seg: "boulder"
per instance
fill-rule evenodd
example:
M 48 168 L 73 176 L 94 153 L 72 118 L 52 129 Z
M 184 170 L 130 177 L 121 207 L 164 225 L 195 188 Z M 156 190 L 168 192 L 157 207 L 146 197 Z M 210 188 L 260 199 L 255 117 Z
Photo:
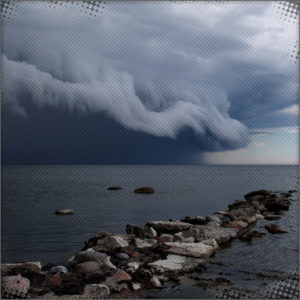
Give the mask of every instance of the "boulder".
M 249 223 L 247 220 L 250 216 L 250 218 L 254 216 L 255 212 L 255 210 L 254 208 L 249 206 L 250 207 L 243 207 L 232 209 L 226 216 L 232 217 L 230 218 L 233 220 L 241 220 L 246 222 Z
M 143 240 L 139 238 L 135 238 L 134 241 L 137 248 L 147 248 L 151 247 L 155 244 L 158 242 L 154 239 L 147 239 Z
M 127 254 L 131 257 L 135 258 L 139 258 L 141 255 L 135 248 L 131 246 L 127 246 L 127 247 L 122 248 L 122 251 Z
M 156 269 L 160 269 L 162 268 L 166 270 L 167 271 L 186 271 L 186 272 L 195 270 L 198 266 L 203 264 L 206 260 L 202 259 L 178 255 L 169 254 L 166 259 L 161 259 L 147 264 L 150 266 Z
M 16 292 L 23 296 L 27 294 L 30 286 L 30 280 L 21 276 L 22 275 L 18 275 L 16 276 L 5 276 L 1 278 L 1 290 L 2 290 L 9 293 L 12 292 L 16 293 Z
M 265 228 L 271 233 L 274 234 L 283 233 L 287 233 L 289 232 L 286 228 L 282 227 L 277 224 L 267 224 L 266 226 L 265 224 Z
M 123 236 L 119 235 L 111 235 L 99 240 L 98 240 L 96 245 L 94 246 L 94 250 L 101 252 L 114 252 L 120 248 L 129 246 L 129 244 L 128 242 Z
M 237 208 L 244 207 L 249 205 L 249 202 L 245 200 L 235 200 L 234 202 L 228 205 L 228 208 L 231 210 Z
M 193 218 L 191 217 L 184 217 L 186 218 L 179 220 L 182 222 L 183 222 L 195 225 L 204 225 L 206 222 L 206 218 L 201 216 L 197 216 Z
M 157 233 L 155 229 L 151 227 L 143 227 L 135 225 L 127 224 L 126 227 L 126 233 L 135 235 L 136 237 L 144 239 L 145 238 L 153 238 L 157 236 Z
M 85 285 L 83 294 L 84 298 L 89 299 L 96 299 L 103 298 L 110 295 L 110 291 L 108 287 L 104 284 L 87 284 L 89 285 Z
M 155 192 L 153 188 L 151 187 L 141 187 L 134 190 L 135 193 L 144 194 L 151 194 Z
M 213 239 L 209 239 L 211 240 L 207 240 L 197 243 L 188 243 L 172 242 L 164 243 L 168 246 L 170 246 L 171 247 L 165 250 L 167 253 L 180 255 L 193 257 L 198 258 L 205 258 L 210 256 L 215 252 L 218 247 L 218 246 L 217 242 Z
M 263 190 L 254 191 L 246 194 L 245 196 L 244 194 L 244 198 L 247 200 L 248 200 L 254 197 L 255 196 L 261 196 L 265 197 L 271 194 L 270 193 L 270 192 L 267 191 L 263 189 Z
M 122 187 L 118 186 L 112 186 L 108 188 L 106 189 L 108 190 L 122 190 Z
M 110 276 L 114 278 L 118 281 L 117 282 L 131 281 L 132 279 L 132 277 L 126 272 L 121 270 L 116 272 Z
M 161 234 L 160 237 L 166 242 L 173 242 L 174 238 L 174 236 L 169 234 Z
M 240 230 L 246 228 L 248 225 L 249 224 L 243 221 L 232 221 L 225 225 L 223 225 L 223 227 L 230 228 L 236 228 L 234 229 Z
M 117 253 L 116 256 L 119 260 L 126 260 L 130 258 L 130 256 L 128 254 L 124 253 Z
M 215 239 L 219 245 L 220 244 L 221 244 L 229 242 L 232 238 L 236 237 L 237 235 L 238 230 L 234 228 L 227 228 L 219 226 L 209 226 L 197 225 L 199 226 L 195 226 L 189 230 L 194 238 L 195 238 L 195 241 L 199 242 L 210 239 Z
M 73 209 L 67 209 L 63 210 L 59 210 L 55 211 L 55 214 L 58 215 L 71 215 L 75 213 Z
M 175 234 L 174 235 L 174 241 L 176 241 L 188 243 L 193 243 L 195 242 L 195 238 L 192 236 L 184 236 L 184 233 L 183 232 L 179 232 Z
M 153 227 L 157 232 L 162 233 L 172 233 L 179 232 L 181 231 L 190 229 L 194 225 L 187 223 L 183 222 L 167 221 L 151 221 L 146 224 L 146 226 Z
M 13 270 L 23 268 L 37 272 L 41 272 L 42 267 L 40 262 L 26 262 L 24 263 L 6 264 L 1 264 L 1 274 L 2 276 L 13 275 L 17 275 L 17 273 Z
M 98 262 L 94 261 L 86 261 L 88 262 L 84 262 L 77 265 L 75 269 L 76 273 L 89 274 L 93 274 L 99 272 L 100 272 L 100 264 Z
M 278 198 L 273 198 L 265 199 L 263 202 L 263 203 L 267 210 L 274 212 L 282 210 L 288 210 L 289 208 L 290 202 L 288 199 L 284 198 L 280 198 L 276 197 Z
M 102 230 L 98 230 L 96 233 L 96 237 L 97 239 L 101 239 L 107 237 L 107 236 L 111 236 L 113 234 L 104 231 Z
M 54 266 L 56 267 L 52 267 L 49 271 L 50 274 L 60 274 L 67 273 L 68 271 L 68 269 L 64 266 Z

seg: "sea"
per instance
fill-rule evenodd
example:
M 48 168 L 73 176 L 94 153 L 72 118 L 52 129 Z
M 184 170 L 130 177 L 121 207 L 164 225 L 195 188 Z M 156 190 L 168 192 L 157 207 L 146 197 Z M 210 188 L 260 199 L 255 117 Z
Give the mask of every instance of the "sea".
M 32 165 L 30 166 L 2 166 L 2 173 L 1 230 L 1 259 L 2 263 L 11 263 L 28 261 L 57 262 L 67 260 L 84 247 L 84 241 L 94 236 L 97 230 L 102 230 L 115 233 L 125 233 L 126 224 L 145 225 L 148 221 L 178 219 L 188 216 L 207 216 L 216 211 L 226 210 L 228 204 L 236 200 L 241 200 L 246 193 L 261 189 L 282 192 L 297 188 L 299 168 L 295 165 L 205 165 L 189 166 L 165 165 L 161 166 L 125 165 L 112 166 L 100 165 Z M 291 273 L 298 270 L 299 256 L 298 218 L 299 214 L 297 194 L 294 194 L 294 200 L 288 212 L 277 223 L 282 224 L 289 229 L 290 233 L 275 235 L 267 234 L 258 241 L 251 243 L 235 241 L 228 247 L 217 252 L 210 267 L 206 273 L 215 277 L 224 266 L 231 281 L 251 282 L 257 286 L 253 278 L 259 278 L 259 274 Z M 135 188 L 149 186 L 154 188 L 155 193 L 147 195 L 134 193 Z M 56 216 L 55 211 L 61 209 L 74 209 L 75 215 Z M 161 294 L 154 297 L 183 297 L 194 298 L 191 294 L 185 295 L 178 293 L 172 294 Z M 123 190 L 109 191 L 108 186 L 121 186 Z M 264 231 L 265 221 L 261 221 L 260 230 Z

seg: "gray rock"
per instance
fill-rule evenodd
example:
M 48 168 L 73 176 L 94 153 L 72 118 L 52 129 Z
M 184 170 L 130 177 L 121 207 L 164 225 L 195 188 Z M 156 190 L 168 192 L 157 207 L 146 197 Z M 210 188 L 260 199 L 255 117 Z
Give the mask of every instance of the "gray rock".
M 287 229 L 276 224 L 269 224 L 265 225 L 265 227 L 269 232 L 274 234 L 283 233 L 288 233 L 289 231 Z
M 233 228 L 229 228 L 214 226 L 208 226 L 198 225 L 189 230 L 194 237 L 196 242 L 200 242 L 204 240 L 211 239 L 215 239 L 219 245 L 220 244 L 226 243 L 228 242 L 233 238 L 237 236 L 238 230 Z
M 84 292 L 83 294 L 84 298 L 89 299 L 96 299 L 103 298 L 110 295 L 110 292 L 109 287 L 103 284 L 86 284 L 84 288 Z
M 156 236 L 157 236 L 157 232 L 151 227 L 143 227 L 135 225 L 127 224 L 126 227 L 126 233 L 135 235 L 137 237 L 142 239 L 146 238 L 150 238 L 150 239 Z
M 141 289 L 141 284 L 139 283 L 132 283 L 132 288 L 135 292 L 136 291 Z
M 97 240 L 97 244 L 94 246 L 94 250 L 104 252 L 113 252 L 118 249 L 121 248 L 129 246 L 129 244 L 125 237 L 124 237 L 120 235 L 111 235 L 99 240 Z
M 84 262 L 77 265 L 75 269 L 76 273 L 89 274 L 93 274 L 99 272 L 100 272 L 100 264 L 98 262 L 94 261 L 87 261 L 89 262 Z
M 193 257 L 198 258 L 205 258 L 210 256 L 215 252 L 218 247 L 218 246 L 217 242 L 213 239 L 209 239 L 198 243 L 186 243 L 174 242 L 164 243 L 168 246 L 170 246 L 170 248 L 165 250 L 167 253 L 180 255 Z
M 167 242 L 172 242 L 174 240 L 174 236 L 169 234 L 161 234 L 160 238 L 161 237 L 162 238 Z
M 102 263 L 107 257 L 108 256 L 104 253 L 97 252 L 88 250 L 84 251 L 81 251 L 77 253 L 74 257 L 74 260 L 79 262 L 80 263 L 88 261 L 95 261 L 99 263 Z
M 181 232 L 174 234 L 174 241 L 176 241 L 188 243 L 193 243 L 195 242 L 195 238 L 193 236 L 185 237 L 183 233 L 184 232 Z
M 160 233 L 171 233 L 187 230 L 193 226 L 192 224 L 187 223 L 183 222 L 165 221 L 151 221 L 153 222 L 148 222 L 146 226 L 149 226 L 154 228 L 154 229 Z
M 147 248 L 152 247 L 155 243 L 156 245 L 157 241 L 153 239 L 147 239 L 143 240 L 139 238 L 135 238 L 134 241 L 137 248 Z
M 52 267 L 49 271 L 50 274 L 60 274 L 67 273 L 68 271 L 68 269 L 64 266 L 54 266 L 56 267 Z
M 155 192 L 153 188 L 151 187 L 140 187 L 142 188 L 138 188 L 134 190 L 135 193 L 144 194 L 151 194 Z
M 131 262 L 126 265 L 131 269 L 136 270 L 139 268 L 139 264 L 136 262 Z
M 203 264 L 206 261 L 203 259 L 195 258 L 178 255 L 169 254 L 166 259 L 158 260 L 148 264 L 149 266 L 153 267 L 157 270 L 159 270 L 162 268 L 167 271 L 191 271 L 195 270 L 198 266 Z
M 124 253 L 117 253 L 116 256 L 119 260 L 126 260 L 130 258 L 128 254 Z

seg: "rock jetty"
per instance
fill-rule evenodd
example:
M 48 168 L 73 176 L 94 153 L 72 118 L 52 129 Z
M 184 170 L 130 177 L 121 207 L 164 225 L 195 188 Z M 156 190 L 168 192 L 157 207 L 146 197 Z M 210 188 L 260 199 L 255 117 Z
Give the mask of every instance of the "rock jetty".
M 164 283 L 168 281 L 177 281 L 178 274 L 188 273 L 197 270 L 203 270 L 204 265 L 208 258 L 233 239 L 238 238 L 245 241 L 254 241 L 269 233 L 254 230 L 252 225 L 266 217 L 267 220 L 276 220 L 284 211 L 288 210 L 292 200 L 290 198 L 292 191 L 280 194 L 264 190 L 260 190 L 246 194 L 243 200 L 237 200 L 228 205 L 228 210 L 214 213 L 210 216 L 186 217 L 180 220 L 158 221 L 149 221 L 144 227 L 130 224 L 126 225 L 126 234 L 114 234 L 100 230 L 96 232 L 95 236 L 86 241 L 83 248 L 67 261 L 42 265 L 38 262 L 30 262 L 14 264 L 2 264 L 2 292 L 7 296 L 13 291 L 17 291 L 33 298 L 46 297 L 58 297 L 66 295 L 70 298 L 117 298 L 119 293 L 122 298 L 131 296 L 138 297 L 136 292 L 162 288 Z M 271 233 L 286 233 L 285 229 L 276 224 L 267 224 L 266 229 Z

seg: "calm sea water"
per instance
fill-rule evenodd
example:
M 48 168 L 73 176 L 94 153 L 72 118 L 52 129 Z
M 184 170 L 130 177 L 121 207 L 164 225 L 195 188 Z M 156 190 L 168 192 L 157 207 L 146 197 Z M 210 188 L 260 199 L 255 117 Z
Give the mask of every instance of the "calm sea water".
M 218 210 L 225 210 L 228 204 L 237 199 L 243 199 L 244 194 L 257 189 L 267 189 L 275 191 L 285 191 L 296 188 L 297 180 L 297 166 L 221 166 L 3 166 L 2 171 L 2 262 L 42 261 L 42 263 L 60 261 L 68 258 L 83 247 L 84 241 L 93 236 L 98 229 L 123 234 L 127 223 L 142 225 L 151 220 L 166 220 L 170 218 L 179 219 L 186 216 L 208 215 Z M 295 264 L 298 260 L 298 242 L 297 227 L 298 210 L 294 208 L 287 216 L 291 233 L 285 235 L 286 242 L 278 256 L 291 254 L 287 259 L 289 264 Z M 143 186 L 153 186 L 156 192 L 151 195 L 141 195 L 133 193 L 134 189 Z M 233 254 L 239 256 L 239 251 L 243 251 L 251 257 L 257 255 L 253 248 L 238 246 Z M 264 247 L 270 251 L 274 248 L 283 234 L 266 241 Z M 75 209 L 75 214 L 71 216 L 58 216 L 53 213 L 59 209 Z M 110 185 L 120 185 L 124 189 L 119 191 L 106 191 Z M 228 260 L 226 249 L 217 257 Z M 274 264 L 274 257 L 268 264 Z

